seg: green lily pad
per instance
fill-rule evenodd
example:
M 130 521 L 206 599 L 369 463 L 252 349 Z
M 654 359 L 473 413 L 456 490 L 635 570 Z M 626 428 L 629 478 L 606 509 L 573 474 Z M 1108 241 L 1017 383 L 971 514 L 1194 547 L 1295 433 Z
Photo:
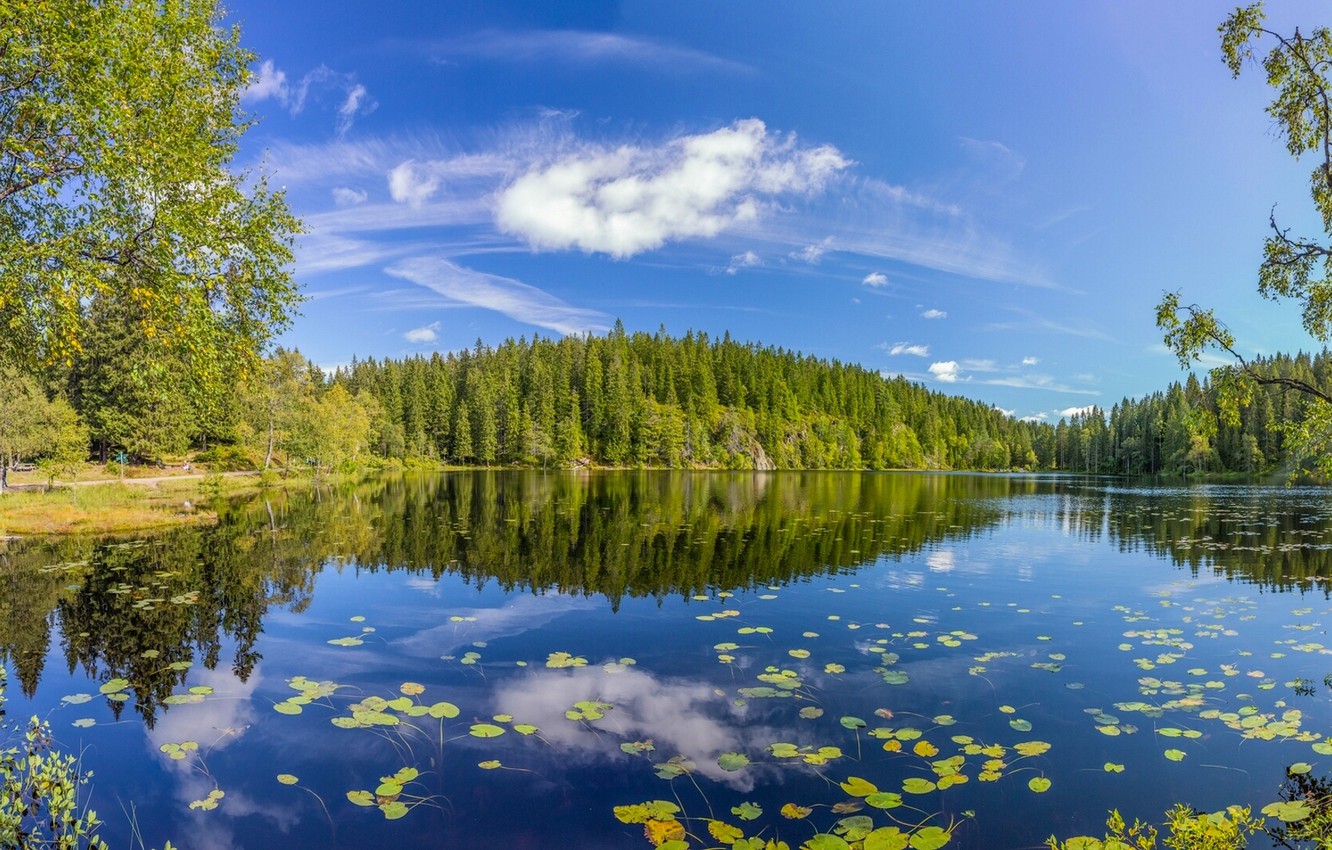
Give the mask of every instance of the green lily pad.
M 916 777 L 906 779 L 902 784 L 903 791 L 907 793 L 920 795 L 929 793 L 936 790 L 936 784 L 922 778 Z
M 908 846 L 913 850 L 938 850 L 948 844 L 951 839 L 951 832 L 936 826 L 926 826 L 911 834 Z
M 864 850 L 907 850 L 910 835 L 901 831 L 899 827 L 881 827 L 868 834 L 863 843 Z
M 469 734 L 475 737 L 482 738 L 490 738 L 497 737 L 505 733 L 504 728 L 491 724 L 481 723 L 471 725 Z
M 1297 801 L 1286 801 L 1270 803 L 1261 809 L 1261 813 L 1268 817 L 1274 817 L 1285 823 L 1289 823 L 1305 819 L 1311 815 L 1312 811 L 1308 803 L 1302 799 Z
M 364 790 L 355 790 L 346 792 L 347 799 L 356 806 L 369 807 L 376 805 L 374 796 L 371 792 Z
M 745 754 L 733 752 L 720 754 L 717 759 L 718 765 L 724 770 L 732 772 L 740 770 L 750 763 L 750 759 Z

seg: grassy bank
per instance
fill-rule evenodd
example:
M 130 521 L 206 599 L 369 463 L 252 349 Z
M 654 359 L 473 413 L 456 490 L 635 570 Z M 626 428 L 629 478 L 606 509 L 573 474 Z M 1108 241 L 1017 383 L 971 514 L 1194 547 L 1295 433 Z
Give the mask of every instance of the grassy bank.
M 13 536 L 82 533 L 118 533 L 181 524 L 215 522 L 216 514 L 196 508 L 200 493 L 199 479 L 191 479 L 151 488 L 141 485 L 114 483 L 92 486 L 59 486 L 54 489 L 12 490 L 0 497 L 0 535 Z
M 102 465 L 88 464 L 72 480 L 59 482 L 50 490 L 38 472 L 10 473 L 10 489 L 0 496 L 0 536 L 29 536 L 59 534 L 118 534 L 177 525 L 214 523 L 218 515 L 208 507 L 213 499 L 260 491 L 261 487 L 301 485 L 309 482 L 308 476 L 283 479 L 272 476 L 261 479 L 258 473 L 229 473 L 224 476 L 206 475 L 203 469 L 129 467 L 122 476 L 110 476 Z

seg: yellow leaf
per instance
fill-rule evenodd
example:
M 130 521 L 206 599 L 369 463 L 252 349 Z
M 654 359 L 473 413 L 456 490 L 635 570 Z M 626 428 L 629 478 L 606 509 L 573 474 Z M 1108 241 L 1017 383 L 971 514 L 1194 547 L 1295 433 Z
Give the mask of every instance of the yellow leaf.
M 921 740 L 914 745 L 913 752 L 919 756 L 928 758 L 937 755 L 940 751 L 933 745 L 929 741 Z
M 708 822 L 708 831 L 719 843 L 729 845 L 744 837 L 743 830 L 730 824 L 717 820 L 712 820 Z
M 780 812 L 783 817 L 790 819 L 802 819 L 808 816 L 812 813 L 812 809 L 808 807 L 800 806 L 793 803 L 787 803 L 781 808 Z
M 646 821 L 644 830 L 645 836 L 650 843 L 656 848 L 667 841 L 674 840 L 683 840 L 685 836 L 685 831 L 683 826 L 678 820 L 664 821 L 654 819 Z

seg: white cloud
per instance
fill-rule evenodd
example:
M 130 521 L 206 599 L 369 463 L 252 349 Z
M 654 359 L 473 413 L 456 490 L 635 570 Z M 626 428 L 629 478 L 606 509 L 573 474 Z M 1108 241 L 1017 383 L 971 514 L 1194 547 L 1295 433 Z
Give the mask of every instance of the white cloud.
M 921 314 L 922 317 L 928 319 L 942 319 L 947 317 L 947 312 L 936 309 L 928 309 Z
M 1039 364 L 1039 359 L 1033 356 L 1029 356 L 1023 358 L 1021 362 L 1023 366 L 1033 366 Z
M 965 359 L 961 362 L 961 366 L 965 371 L 986 372 L 993 372 L 999 370 L 995 361 L 987 359 Z
M 1011 417 L 1015 415 L 1015 410 L 1007 409 L 1000 407 L 996 405 L 992 408 L 996 411 L 1007 417 Z
M 1020 421 L 1026 422 L 1037 423 L 1046 421 L 1049 417 L 1049 413 L 1042 412 L 1022 417 Z
M 355 190 L 350 188 L 338 186 L 340 187 L 334 187 L 331 191 L 334 202 L 336 206 L 343 207 L 354 206 L 365 202 L 368 198 L 368 193 L 362 190 Z
M 663 42 L 611 33 L 574 30 L 490 31 L 468 34 L 467 38 L 435 45 L 436 51 L 445 62 L 452 56 L 466 56 L 510 62 L 558 61 L 586 64 L 618 62 L 626 64 L 649 65 L 673 72 L 694 71 L 710 68 L 735 72 L 749 72 L 748 66 L 695 50 Z
M 928 345 L 913 344 L 908 342 L 897 342 L 887 349 L 890 355 L 895 356 L 906 354 L 921 357 L 929 357 L 929 349 Z
M 756 267 L 762 265 L 762 260 L 753 250 L 748 250 L 740 254 L 732 256 L 725 273 L 729 275 L 734 275 L 741 269 Z
M 367 115 L 377 109 L 378 103 L 370 97 L 364 85 L 357 83 L 352 83 L 346 90 L 346 96 L 338 110 L 337 132 L 339 136 L 344 136 L 350 129 L 356 117 Z
M 261 63 L 257 74 L 241 96 L 243 102 L 256 103 L 272 99 L 295 116 L 303 112 L 308 100 L 312 95 L 317 98 L 325 91 L 343 91 L 343 98 L 337 110 L 337 134 L 341 137 L 350 129 L 356 117 L 371 113 L 379 105 L 369 95 L 368 90 L 356 81 L 356 74 L 339 72 L 321 65 L 307 73 L 294 86 L 289 83 L 285 72 L 277 68 L 272 60 L 266 60 Z
M 1076 416 L 1084 416 L 1090 414 L 1096 409 L 1095 406 L 1088 405 L 1088 406 L 1066 408 L 1058 412 L 1062 418 L 1070 418 Z
M 807 245 L 797 251 L 792 252 L 788 255 L 793 259 L 799 260 L 816 266 L 829 250 L 834 242 L 834 237 L 830 236 L 818 243 Z
M 959 364 L 954 361 L 943 361 L 932 363 L 929 368 L 929 372 L 939 381 L 945 383 L 954 383 L 958 381 L 960 376 L 959 371 Z
M 259 70 L 245 90 L 241 94 L 241 102 L 260 102 L 272 98 L 285 105 L 290 95 L 286 74 L 275 66 L 273 60 L 266 60 L 261 63 Z
M 862 280 L 862 284 L 873 287 L 880 287 L 888 284 L 888 278 L 883 274 L 876 271 L 866 275 Z
M 401 261 L 385 270 L 392 276 L 404 279 L 431 290 L 454 303 L 496 311 L 513 319 L 564 334 L 605 331 L 609 327 L 606 316 L 595 311 L 574 307 L 537 288 L 513 279 L 485 273 L 459 266 L 445 259 L 421 257 Z
M 979 140 L 964 137 L 960 139 L 962 149 L 971 156 L 973 160 L 983 167 L 995 178 L 1005 181 L 1017 178 L 1025 168 L 1025 158 L 998 141 Z
M 441 323 L 437 321 L 428 325 L 412 329 L 403 334 L 404 338 L 409 342 L 419 344 L 432 343 L 438 340 L 438 333 Z
M 1041 374 L 1029 374 L 987 379 L 983 383 L 994 386 L 1002 386 L 1023 389 L 1035 389 L 1065 393 L 1096 396 L 1101 394 L 1098 390 L 1078 389 L 1056 381 L 1053 376 Z
M 833 146 L 799 147 L 793 135 L 770 134 L 761 120 L 747 119 L 708 134 L 686 136 L 652 148 L 622 146 L 613 150 L 593 147 L 528 171 L 499 192 L 495 220 L 501 230 L 524 239 L 535 249 L 559 250 L 574 249 L 626 258 L 674 240 L 712 237 L 735 224 L 757 220 L 766 203 L 782 195 L 815 193 L 850 164 Z
M 439 179 L 429 167 L 419 167 L 415 160 L 407 160 L 392 169 L 388 175 L 388 186 L 391 198 L 396 201 L 418 207 L 425 203 L 439 189 Z

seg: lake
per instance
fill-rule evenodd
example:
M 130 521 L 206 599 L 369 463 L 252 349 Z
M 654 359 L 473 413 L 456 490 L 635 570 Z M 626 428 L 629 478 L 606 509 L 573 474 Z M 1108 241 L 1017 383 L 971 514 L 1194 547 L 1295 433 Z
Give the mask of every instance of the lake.
M 1288 764 L 1306 762 L 1318 776 L 1332 768 L 1332 697 L 1328 635 L 1332 524 L 1326 490 L 1272 486 L 1153 487 L 1068 477 L 884 473 L 594 473 L 519 471 L 407 476 L 270 496 L 225 507 L 215 529 L 181 529 L 111 544 L 79 539 L 12 542 L 0 567 L 0 631 L 10 719 L 41 715 L 94 774 L 90 796 L 111 846 L 206 848 L 651 848 L 647 835 L 704 848 L 734 843 L 740 835 L 831 849 L 888 826 L 913 835 L 914 847 L 1032 848 L 1051 835 L 1100 834 L 1109 808 L 1154 822 L 1177 800 L 1204 810 L 1275 802 Z

